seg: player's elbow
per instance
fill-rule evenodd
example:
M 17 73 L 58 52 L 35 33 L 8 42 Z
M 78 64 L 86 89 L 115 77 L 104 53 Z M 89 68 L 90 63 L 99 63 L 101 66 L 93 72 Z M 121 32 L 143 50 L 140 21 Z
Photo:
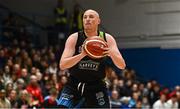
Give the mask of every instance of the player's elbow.
M 124 62 L 121 67 L 121 69 L 125 69 L 126 68 L 126 64 Z
M 125 69 L 126 67 L 126 63 L 124 62 L 122 62 L 119 66 L 120 69 Z
M 61 63 L 60 62 L 59 67 L 61 70 L 65 70 L 66 69 L 64 65 Z

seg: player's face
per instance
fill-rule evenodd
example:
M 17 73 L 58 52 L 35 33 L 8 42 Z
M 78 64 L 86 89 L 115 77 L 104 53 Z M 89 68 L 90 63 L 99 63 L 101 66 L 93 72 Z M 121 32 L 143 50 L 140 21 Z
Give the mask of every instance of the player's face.
M 97 28 L 100 22 L 99 16 L 98 15 L 95 11 L 89 10 L 85 12 L 83 16 L 83 23 L 84 29 L 92 29 Z

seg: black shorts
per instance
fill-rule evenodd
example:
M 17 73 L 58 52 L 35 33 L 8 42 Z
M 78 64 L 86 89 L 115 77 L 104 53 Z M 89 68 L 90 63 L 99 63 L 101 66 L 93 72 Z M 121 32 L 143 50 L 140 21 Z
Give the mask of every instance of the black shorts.
M 87 83 L 79 82 L 79 83 L 76 81 L 70 80 L 70 82 L 68 82 L 61 92 L 60 96 L 58 100 L 58 104 L 60 107 L 77 108 L 109 108 L 110 106 L 108 94 L 108 89 L 107 91 L 106 85 L 104 81 L 95 81 L 91 83 Z

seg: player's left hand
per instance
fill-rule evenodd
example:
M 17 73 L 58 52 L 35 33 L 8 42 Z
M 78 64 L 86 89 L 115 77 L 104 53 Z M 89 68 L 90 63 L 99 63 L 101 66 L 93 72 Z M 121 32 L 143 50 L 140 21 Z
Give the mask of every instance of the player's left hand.
M 102 49 L 104 49 L 103 56 L 110 56 L 110 48 L 108 47 L 104 48 Z

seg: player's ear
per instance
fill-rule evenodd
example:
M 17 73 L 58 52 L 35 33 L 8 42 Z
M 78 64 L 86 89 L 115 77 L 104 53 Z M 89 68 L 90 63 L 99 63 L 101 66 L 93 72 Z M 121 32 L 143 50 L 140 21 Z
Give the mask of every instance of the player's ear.
M 98 24 L 102 23 L 101 22 L 100 18 L 99 20 L 98 18 Z

